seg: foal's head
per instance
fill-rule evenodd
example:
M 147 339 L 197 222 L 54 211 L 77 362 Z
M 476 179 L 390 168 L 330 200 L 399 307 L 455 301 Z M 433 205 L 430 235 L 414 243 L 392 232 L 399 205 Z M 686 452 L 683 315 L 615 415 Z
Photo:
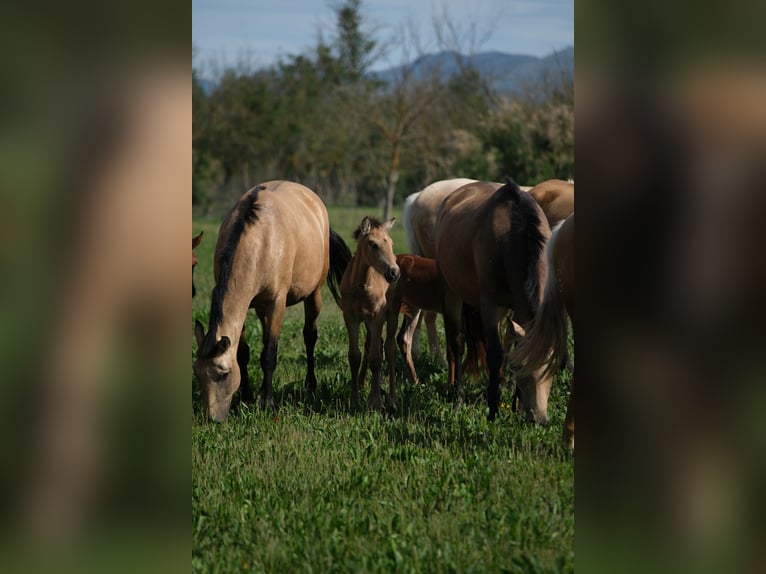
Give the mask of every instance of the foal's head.
M 400 276 L 400 270 L 393 249 L 393 242 L 388 234 L 395 221 L 395 217 L 384 223 L 374 218 L 364 217 L 360 225 L 354 233 L 354 238 L 357 242 L 356 255 L 360 257 L 364 263 L 372 267 L 390 283 L 397 281 Z

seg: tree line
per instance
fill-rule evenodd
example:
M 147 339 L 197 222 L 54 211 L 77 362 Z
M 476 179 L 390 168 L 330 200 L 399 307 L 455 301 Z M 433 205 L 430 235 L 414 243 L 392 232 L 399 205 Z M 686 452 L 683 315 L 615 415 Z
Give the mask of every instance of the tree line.
M 385 82 L 369 72 L 382 47 L 375 35 L 364 31 L 360 0 L 348 0 L 333 7 L 336 28 L 327 42 L 321 36 L 311 51 L 285 56 L 269 68 L 254 70 L 243 67 L 225 68 L 212 92 L 204 90 L 199 70 L 193 65 L 193 208 L 197 214 L 221 214 L 248 188 L 263 180 L 284 179 L 301 182 L 316 191 L 329 204 L 380 206 L 387 218 L 394 204 L 433 181 L 455 176 L 498 181 L 510 175 L 521 184 L 532 184 L 548 179 L 574 177 L 574 110 L 573 79 L 563 74 L 561 78 L 544 78 L 521 93 L 501 94 L 457 51 L 453 52 L 459 72 L 446 78 L 438 68 L 426 71 L 411 65 L 401 66 L 391 80 Z

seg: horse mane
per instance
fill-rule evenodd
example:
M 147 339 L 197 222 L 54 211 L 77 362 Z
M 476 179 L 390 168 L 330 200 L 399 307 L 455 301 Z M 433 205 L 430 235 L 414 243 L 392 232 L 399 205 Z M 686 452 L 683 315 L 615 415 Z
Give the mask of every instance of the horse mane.
M 527 193 L 523 193 L 516 182 L 511 178 L 507 177 L 505 186 L 499 189 L 497 193 L 509 194 L 516 205 L 511 211 L 512 225 L 514 229 L 525 232 L 527 252 L 527 277 L 525 283 L 525 288 L 530 305 L 530 309 L 533 315 L 537 313 L 540 303 L 540 280 L 538 269 L 546 243 L 546 238 L 540 230 L 542 221 L 539 207 L 534 198 Z
M 212 351 L 217 339 L 217 328 L 223 320 L 223 302 L 227 292 L 237 247 L 248 225 L 254 225 L 258 220 L 261 206 L 257 203 L 259 192 L 266 188 L 261 185 L 250 190 L 239 206 L 239 210 L 220 256 L 218 277 L 212 293 L 211 308 L 209 323 L 209 330 L 198 353 L 199 357 L 205 357 Z

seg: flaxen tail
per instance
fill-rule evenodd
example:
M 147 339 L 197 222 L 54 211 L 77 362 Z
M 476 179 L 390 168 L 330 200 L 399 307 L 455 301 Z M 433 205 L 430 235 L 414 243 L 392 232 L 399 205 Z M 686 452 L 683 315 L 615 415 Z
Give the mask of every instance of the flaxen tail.
M 352 258 L 352 254 L 348 246 L 332 228 L 330 231 L 330 266 L 327 277 L 327 283 L 331 293 L 337 305 L 342 308 L 341 295 L 340 297 L 339 288 L 342 277 Z
M 530 375 L 541 366 L 545 366 L 545 375 L 553 375 L 568 357 L 568 348 L 567 344 L 569 319 L 559 287 L 552 261 L 552 252 L 559 228 L 558 226 L 549 240 L 547 248 L 547 260 L 548 266 L 543 298 L 532 326 L 517 344 L 511 355 L 511 360 L 515 367 L 517 377 Z

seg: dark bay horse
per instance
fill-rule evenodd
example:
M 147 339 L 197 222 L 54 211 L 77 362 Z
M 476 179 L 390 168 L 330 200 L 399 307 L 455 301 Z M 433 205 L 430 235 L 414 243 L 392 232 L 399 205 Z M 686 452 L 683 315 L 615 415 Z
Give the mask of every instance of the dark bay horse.
M 201 387 L 207 415 L 214 420 L 223 420 L 228 413 L 233 395 L 243 381 L 243 400 L 250 399 L 250 392 L 246 377 L 249 349 L 242 332 L 248 308 L 254 308 L 262 324 L 263 348 L 260 358 L 263 378 L 260 395 L 261 405 L 275 407 L 272 391 L 272 379 L 276 364 L 279 335 L 286 306 L 303 302 L 305 314 L 303 333 L 307 356 L 306 388 L 315 390 L 314 348 L 317 337 L 317 317 L 321 309 L 321 287 L 326 277 L 332 294 L 338 302 L 337 284 L 350 258 L 350 251 L 330 227 L 326 209 L 320 198 L 311 190 L 301 184 L 285 181 L 270 181 L 257 186 L 245 193 L 228 214 L 221 226 L 216 247 L 214 266 L 216 283 L 212 296 L 209 329 L 206 335 L 201 324 L 196 322 L 195 333 L 199 347 L 194 370 Z
M 197 237 L 193 237 L 192 248 L 194 250 L 200 243 L 204 232 L 201 231 Z M 197 263 L 197 259 L 196 255 L 193 251 L 192 256 L 192 279 L 193 277 L 193 272 L 195 267 Z M 196 293 L 196 289 L 192 280 L 192 286 L 193 290 L 192 295 L 194 297 Z
M 473 183 L 478 180 L 465 178 L 457 178 L 434 182 L 422 190 L 408 196 L 405 201 L 403 217 L 410 253 L 428 258 L 435 258 L 435 245 L 437 212 L 444 199 L 457 189 L 469 183 Z M 574 212 L 574 184 L 563 180 L 551 179 L 534 186 L 519 186 L 520 190 L 529 193 L 538 203 L 542 209 L 551 228 Z M 442 357 L 436 326 L 436 312 L 424 309 L 423 315 L 426 325 L 430 350 L 435 357 Z M 481 354 L 480 343 L 477 339 L 476 351 L 468 363 L 476 371 L 479 365 L 473 359 Z M 412 335 L 415 348 L 419 343 L 419 314 Z M 517 325 L 512 325 L 517 333 L 523 330 Z M 502 183 L 491 183 L 499 189 Z M 478 320 L 473 316 L 472 321 Z
M 568 325 L 571 320 L 574 335 L 575 296 L 574 214 L 572 215 L 554 230 L 548 243 L 547 252 L 548 268 L 543 300 L 533 325 L 511 354 L 511 360 L 517 366 L 519 375 L 529 375 L 541 367 L 550 375 L 555 373 L 568 353 L 567 343 Z M 574 370 L 570 381 L 572 385 L 564 428 L 564 441 L 574 448 Z
M 498 324 L 508 311 L 513 311 L 513 319 L 526 330 L 530 327 L 542 298 L 546 267 L 543 251 L 550 234 L 550 229 L 541 208 L 529 194 L 523 193 L 512 180 L 503 186 L 485 182 L 470 183 L 449 194 L 439 209 L 436 228 L 436 258 L 439 274 L 443 281 L 445 329 L 448 343 L 451 381 L 454 377 L 458 399 L 462 394 L 462 377 L 460 361 L 463 352 L 462 311 L 463 302 L 479 310 L 486 343 L 489 372 L 488 403 L 490 420 L 494 419 L 498 411 L 500 395 L 500 378 L 503 356 Z M 522 407 L 527 416 L 542 424 L 547 424 L 547 403 L 552 377 L 543 375 L 540 369 L 532 375 L 518 378 Z
M 360 403 L 360 381 L 369 363 L 372 376 L 368 405 L 373 410 L 381 411 L 380 375 L 382 364 L 382 331 L 385 323 L 387 332 L 385 350 L 389 373 L 389 387 L 388 402 L 392 407 L 396 404 L 395 381 L 395 335 L 401 299 L 397 297 L 396 284 L 401 274 L 393 250 L 393 242 L 387 233 L 396 219 L 382 223 L 374 218 L 364 217 L 354 234 L 357 244 L 357 248 L 341 280 L 341 292 L 343 316 L 349 336 L 349 346 L 348 357 L 351 374 L 352 404 L 357 408 Z M 359 348 L 359 325 L 365 323 L 367 333 L 364 348 L 364 361 Z

